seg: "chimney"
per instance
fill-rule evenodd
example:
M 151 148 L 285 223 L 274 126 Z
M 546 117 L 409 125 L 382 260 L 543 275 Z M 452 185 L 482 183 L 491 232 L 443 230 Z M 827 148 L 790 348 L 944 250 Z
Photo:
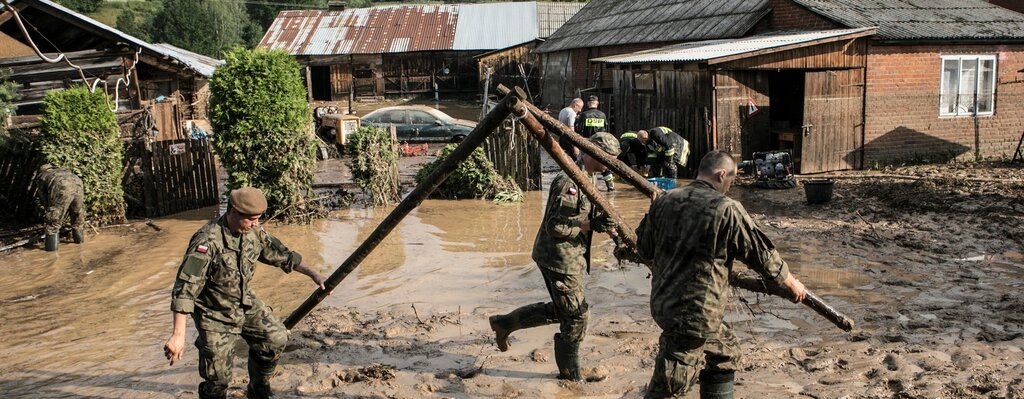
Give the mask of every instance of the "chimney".
M 328 10 L 335 11 L 342 11 L 345 9 L 346 5 L 346 1 L 342 0 L 330 0 L 328 3 Z

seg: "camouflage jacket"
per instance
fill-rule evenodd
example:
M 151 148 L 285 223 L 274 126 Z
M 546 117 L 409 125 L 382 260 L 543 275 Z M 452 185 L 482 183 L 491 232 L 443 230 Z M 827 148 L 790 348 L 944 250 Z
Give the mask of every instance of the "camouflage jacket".
M 540 267 L 563 274 L 581 274 L 585 268 L 589 268 L 589 248 L 593 232 L 581 232 L 581 221 L 589 220 L 592 206 L 589 200 L 570 178 L 564 172 L 560 172 L 554 179 L 551 184 L 542 223 L 535 240 L 532 258 Z
M 724 308 L 729 292 L 729 275 L 735 259 L 739 259 L 766 278 L 774 280 L 780 284 L 789 276 L 788 266 L 781 258 L 770 240 L 754 223 L 740 203 L 725 196 L 706 182 L 696 180 L 685 187 L 671 191 L 655 200 L 637 230 L 640 257 L 653 260 L 650 304 L 653 318 L 664 330 L 701 338 L 714 338 L 722 323 Z
M 259 227 L 242 235 L 240 241 L 231 235 L 225 216 L 206 224 L 193 235 L 178 271 L 172 294 L 171 311 L 192 314 L 200 330 L 239 333 L 244 322 L 245 309 L 253 306 L 255 295 L 251 287 L 257 261 L 277 267 L 288 273 L 301 263 L 301 255 L 291 251 L 277 239 Z
M 76 186 L 81 187 L 83 183 L 80 178 L 68 169 L 52 167 L 44 167 L 36 176 L 36 195 L 43 207 L 49 206 L 49 200 L 55 193 L 72 190 Z

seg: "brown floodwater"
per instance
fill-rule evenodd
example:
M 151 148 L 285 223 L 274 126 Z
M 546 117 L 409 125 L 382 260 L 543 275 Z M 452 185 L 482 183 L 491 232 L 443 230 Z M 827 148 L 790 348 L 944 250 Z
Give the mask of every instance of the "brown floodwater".
M 161 348 L 170 332 L 169 290 L 189 237 L 219 210 L 211 207 L 154 220 L 160 231 L 141 224 L 92 232 L 84 245 L 64 244 L 56 254 L 32 248 L 0 255 L 0 388 L 0 397 L 39 398 L 87 397 L 112 398 L 168 398 L 193 389 L 200 380 L 196 371 L 195 330 L 190 321 L 187 350 L 181 363 L 168 367 Z M 467 314 L 478 308 L 496 309 L 506 286 L 540 286 L 529 254 L 541 218 L 544 192 L 530 192 L 523 203 L 503 204 L 474 200 L 452 201 L 429 200 L 409 215 L 323 305 L 368 311 L 414 305 L 458 310 Z M 266 227 L 326 275 L 340 264 L 391 210 L 354 208 L 335 212 L 329 218 L 300 226 L 270 226 Z M 845 260 L 832 258 L 820 243 L 804 242 L 779 245 L 796 273 L 821 294 L 850 299 L 870 295 L 869 279 L 855 270 L 838 272 L 833 268 Z M 609 267 L 611 242 L 604 236 L 595 240 L 595 271 L 589 279 L 588 290 L 605 290 L 622 295 L 629 303 L 607 304 L 624 307 L 645 303 L 650 288 L 645 269 Z M 283 274 L 271 267 L 258 267 L 254 286 L 257 294 L 283 318 L 312 291 L 313 285 L 303 274 Z M 634 228 L 649 206 L 646 197 L 626 187 L 608 196 Z M 236 363 L 235 378 L 244 377 L 244 365 Z

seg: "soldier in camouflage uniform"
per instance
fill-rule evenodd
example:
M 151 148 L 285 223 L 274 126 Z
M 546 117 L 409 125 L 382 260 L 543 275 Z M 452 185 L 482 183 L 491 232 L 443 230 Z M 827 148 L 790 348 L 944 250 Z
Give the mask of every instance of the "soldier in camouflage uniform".
M 85 220 L 84 201 L 84 192 L 82 180 L 68 169 L 58 168 L 50 164 L 43 164 L 38 170 L 36 176 L 37 198 L 42 208 L 46 236 L 45 241 L 45 250 L 50 251 L 58 250 L 59 234 L 65 215 L 70 215 L 74 242 L 81 244 L 84 240 L 84 224 Z
M 260 190 L 247 186 L 230 192 L 228 212 L 200 228 L 191 239 L 172 290 L 171 307 L 174 317 L 173 334 L 164 346 L 165 354 L 172 364 L 181 357 L 184 350 L 186 315 L 191 314 L 199 333 L 195 344 L 199 353 L 199 373 L 204 380 L 198 388 L 200 398 L 224 398 L 231 379 L 235 343 L 240 336 L 249 346 L 248 369 L 250 380 L 247 389 L 247 398 L 273 398 L 269 382 L 287 342 L 289 332 L 268 306 L 256 297 L 251 287 L 257 261 L 277 267 L 288 273 L 294 270 L 309 276 L 323 291 L 325 278 L 303 263 L 301 255 L 288 249 L 284 244 L 259 226 L 259 219 L 267 207 L 266 199 Z
M 802 300 L 806 289 L 790 272 L 771 242 L 749 216 L 740 203 L 725 196 L 736 175 L 736 164 L 727 152 L 713 151 L 703 158 L 700 164 L 697 179 L 685 187 L 670 191 L 656 199 L 637 230 L 640 256 L 652 260 L 652 287 L 650 300 L 652 316 L 662 329 L 654 374 L 648 386 L 646 398 L 684 397 L 700 374 L 700 398 L 732 398 L 733 379 L 740 353 L 736 339 L 723 317 L 725 302 L 728 298 L 729 278 L 734 259 L 739 259 L 766 278 L 786 287 L 792 292 L 794 301 Z
M 499 350 L 508 351 L 508 336 L 515 330 L 559 323 L 561 332 L 554 334 L 555 359 L 559 370 L 559 378 L 577 381 L 582 380 L 579 363 L 578 350 L 587 328 L 589 312 L 583 289 L 583 274 L 585 270 L 589 273 L 590 249 L 593 231 L 614 233 L 614 222 L 605 214 L 599 213 L 564 171 L 557 174 L 551 184 L 541 227 L 536 237 L 532 257 L 540 269 L 552 302 L 541 302 L 521 307 L 508 314 L 492 316 L 489 320 Z M 610 133 L 601 132 L 591 136 L 589 140 L 614 158 L 619 152 L 619 143 Z M 583 167 L 589 174 L 604 171 L 606 167 L 587 155 L 583 155 Z

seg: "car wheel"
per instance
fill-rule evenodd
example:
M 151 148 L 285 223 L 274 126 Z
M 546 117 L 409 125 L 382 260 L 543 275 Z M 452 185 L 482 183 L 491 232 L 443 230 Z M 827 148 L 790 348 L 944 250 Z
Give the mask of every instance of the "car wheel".
M 464 135 L 455 135 L 457 136 L 453 136 L 451 140 L 452 143 L 460 143 L 467 137 Z

